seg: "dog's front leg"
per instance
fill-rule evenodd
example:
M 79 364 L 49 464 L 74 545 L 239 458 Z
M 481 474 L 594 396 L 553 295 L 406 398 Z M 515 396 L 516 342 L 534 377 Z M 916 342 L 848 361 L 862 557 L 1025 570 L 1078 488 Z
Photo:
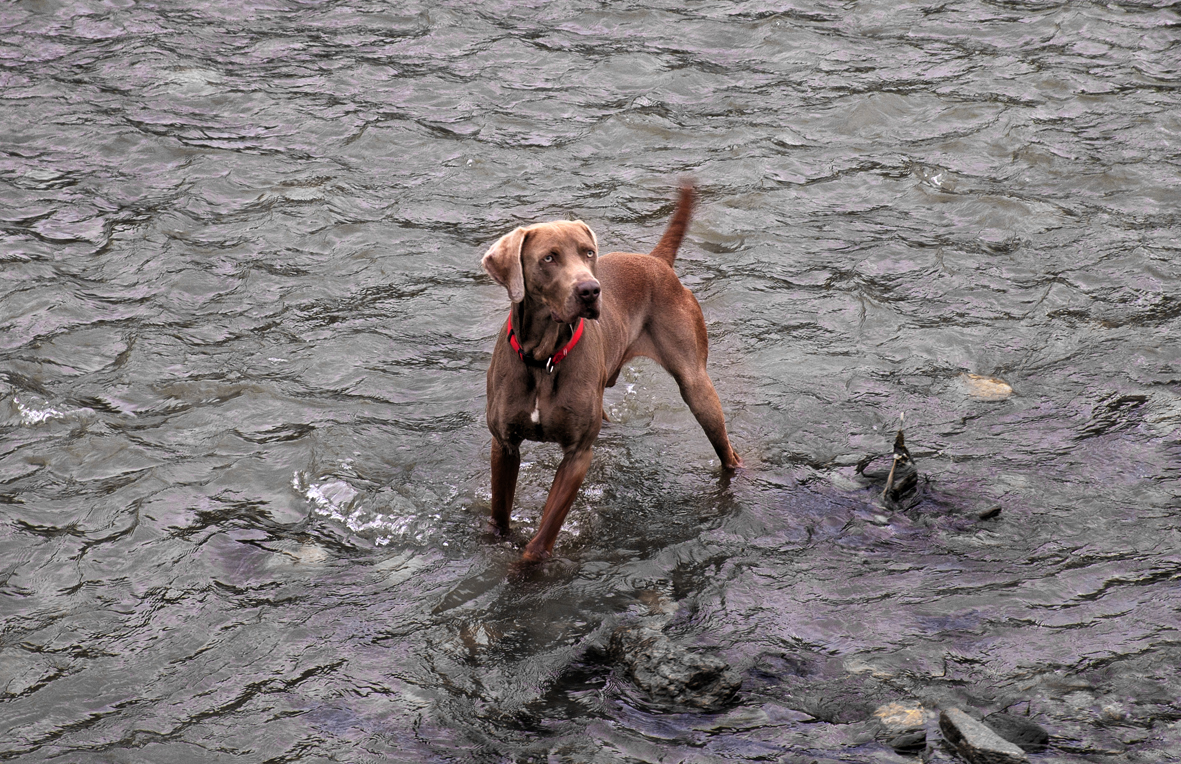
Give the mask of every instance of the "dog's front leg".
M 530 562 L 539 561 L 549 556 L 559 531 L 590 466 L 592 450 L 589 445 L 575 450 L 567 451 L 558 468 L 545 505 L 538 531 L 528 544 L 523 554 L 523 560 Z
M 513 505 L 520 464 L 520 455 L 519 444 L 505 446 L 493 436 L 491 451 L 491 474 L 492 490 L 491 513 L 493 523 L 498 533 L 504 535 L 509 532 L 511 511 Z

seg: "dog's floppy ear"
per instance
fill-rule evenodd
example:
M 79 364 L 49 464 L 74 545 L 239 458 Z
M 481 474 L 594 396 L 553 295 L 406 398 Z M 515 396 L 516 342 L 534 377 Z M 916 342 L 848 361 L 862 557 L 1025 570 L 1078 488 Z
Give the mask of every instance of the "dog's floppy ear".
M 595 234 L 588 224 L 581 220 L 575 220 L 574 222 L 586 229 L 592 240 L 596 256 L 599 254 L 599 248 L 596 235 Z
M 521 256 L 523 246 L 527 231 L 524 227 L 519 227 L 503 236 L 491 246 L 482 259 L 482 267 L 495 281 L 506 288 L 513 303 L 518 303 L 524 300 L 525 292 Z

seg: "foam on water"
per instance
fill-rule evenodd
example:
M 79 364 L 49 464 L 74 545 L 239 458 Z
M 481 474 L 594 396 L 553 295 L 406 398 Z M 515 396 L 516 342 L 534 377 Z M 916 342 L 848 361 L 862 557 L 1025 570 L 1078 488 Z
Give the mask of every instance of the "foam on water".
M 20 415 L 22 423 L 28 426 L 33 426 L 53 420 L 64 419 L 67 415 L 56 408 L 44 403 L 37 404 L 27 403 L 21 400 L 19 396 L 14 396 L 13 401 Z
M 366 491 L 355 487 L 342 477 L 325 477 L 312 481 L 306 473 L 297 470 L 292 479 L 292 485 L 309 503 L 314 514 L 340 524 L 351 532 L 367 539 L 379 547 L 399 542 L 447 547 L 450 543 L 446 538 L 441 515 L 437 510 L 438 506 L 454 500 L 458 494 L 454 486 L 442 500 L 429 489 L 407 490 L 411 495 L 392 490 Z

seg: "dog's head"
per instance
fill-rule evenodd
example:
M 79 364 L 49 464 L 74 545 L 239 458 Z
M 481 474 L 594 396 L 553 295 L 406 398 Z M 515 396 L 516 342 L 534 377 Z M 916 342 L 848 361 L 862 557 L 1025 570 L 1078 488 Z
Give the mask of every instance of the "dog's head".
M 483 255 L 482 264 L 486 272 L 498 283 L 505 287 L 513 303 L 524 301 L 527 293 L 531 300 L 547 308 L 553 320 L 572 324 L 578 317 L 598 319 L 601 308 L 599 282 L 596 277 L 598 254 L 597 239 L 589 227 L 581 221 L 559 221 L 518 228 L 502 237 Z

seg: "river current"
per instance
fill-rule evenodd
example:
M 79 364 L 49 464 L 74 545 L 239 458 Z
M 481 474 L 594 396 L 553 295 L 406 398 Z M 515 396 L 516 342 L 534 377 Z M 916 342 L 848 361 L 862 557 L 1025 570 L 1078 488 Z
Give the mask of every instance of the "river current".
M 1035 762 L 1176 762 L 1181 741 L 1181 14 L 1163 2 L 942 2 L 496 2 L 19 0 L 0 8 L 0 760 L 62 762 L 905 762 L 869 725 L 874 709 L 895 702 L 927 709 L 928 761 L 953 761 L 930 715 L 944 707 L 1027 716 L 1053 736 Z M 576 216 L 594 227 L 603 250 L 648 251 L 664 229 L 680 178 L 696 179 L 701 201 L 676 267 L 702 305 L 711 338 L 710 371 L 746 469 L 729 479 L 668 376 L 652 362 L 635 360 L 605 397 L 609 414 L 586 482 L 548 563 L 524 572 L 513 565 L 534 528 L 560 454 L 551 445 L 526 445 L 511 539 L 491 537 L 484 374 L 509 301 L 478 265 L 487 245 L 518 224 Z M 671 707 L 644 693 L 604 651 L 614 628 L 653 623 L 680 649 L 723 659 L 743 678 L 740 693 L 718 712 Z M 879 474 L 900 423 L 922 478 L 918 504 L 886 508 Z

